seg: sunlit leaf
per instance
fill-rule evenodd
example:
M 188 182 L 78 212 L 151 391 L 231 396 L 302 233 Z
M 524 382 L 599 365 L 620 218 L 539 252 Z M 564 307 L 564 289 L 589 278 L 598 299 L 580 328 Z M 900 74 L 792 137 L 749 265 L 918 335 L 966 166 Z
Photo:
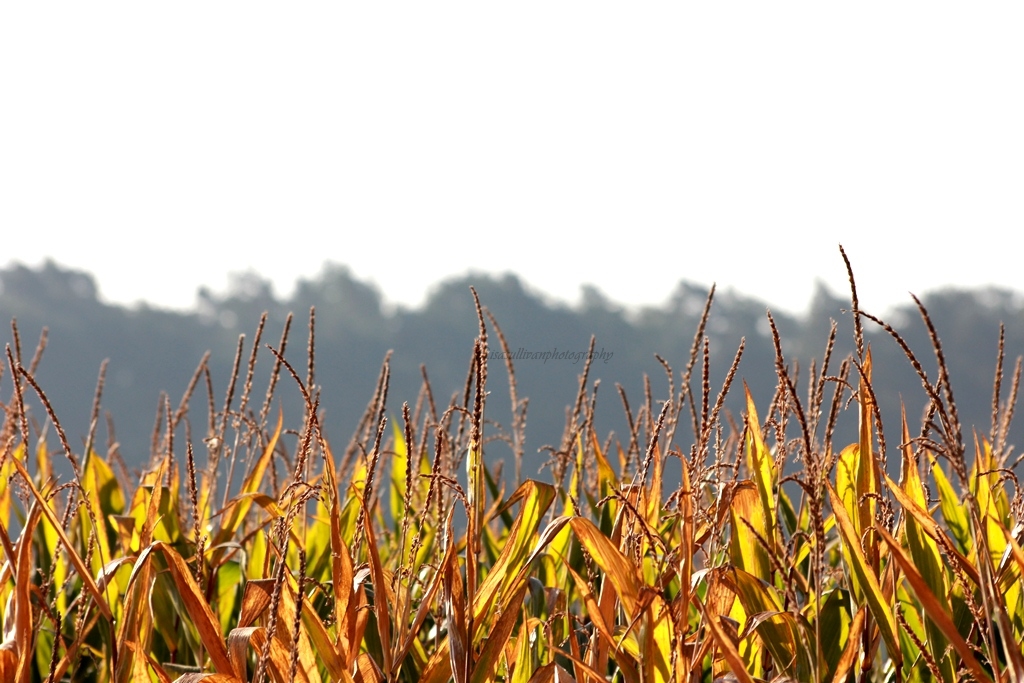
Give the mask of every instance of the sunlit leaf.
M 854 525 L 840 501 L 837 493 L 830 483 L 826 482 L 830 496 L 832 506 L 844 547 L 849 549 L 849 568 L 854 585 L 859 586 L 877 623 L 890 654 L 898 663 L 900 659 L 900 650 L 896 635 L 895 619 L 891 607 L 886 601 L 877 577 L 867 561 L 860 544 L 860 539 L 855 530 Z

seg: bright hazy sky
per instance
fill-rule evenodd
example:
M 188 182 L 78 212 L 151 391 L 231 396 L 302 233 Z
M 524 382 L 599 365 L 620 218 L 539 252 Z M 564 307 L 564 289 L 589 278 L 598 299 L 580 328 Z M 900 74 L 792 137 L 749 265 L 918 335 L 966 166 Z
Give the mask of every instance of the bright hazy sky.
M 258 270 L 286 295 L 298 277 L 316 275 L 325 259 L 349 265 L 358 277 L 376 282 L 389 301 L 415 305 L 438 280 L 470 271 L 517 272 L 530 286 L 567 301 L 576 301 L 581 283 L 594 283 L 615 301 L 661 304 L 683 278 L 759 296 L 781 308 L 803 309 L 818 279 L 845 293 L 845 271 L 836 245 L 842 241 L 855 265 L 864 307 L 875 310 L 944 284 L 1024 286 L 1020 273 L 1024 200 L 1024 11 L 1022 3 L 692 3 L 523 2 L 509 3 L 123 3 L 4 3 L 0 12 L 0 263 L 40 264 L 45 258 L 94 272 L 106 300 L 186 307 L 201 284 L 224 290 L 230 271 Z

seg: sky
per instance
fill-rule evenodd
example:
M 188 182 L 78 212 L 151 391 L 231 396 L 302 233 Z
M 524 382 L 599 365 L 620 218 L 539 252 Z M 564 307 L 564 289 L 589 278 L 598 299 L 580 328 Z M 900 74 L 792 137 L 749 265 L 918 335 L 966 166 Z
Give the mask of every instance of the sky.
M 686 3 L 532 2 L 500 3 L 4 3 L 0 12 L 0 265 L 56 263 L 93 272 L 106 301 L 188 308 L 201 285 L 223 292 L 232 273 L 256 270 L 286 296 L 298 278 L 316 276 L 325 260 L 348 265 L 358 278 L 375 283 L 390 303 L 416 305 L 439 280 L 468 273 L 518 273 L 529 287 L 573 303 L 586 282 L 626 305 L 662 304 L 683 279 L 762 298 L 782 310 L 802 311 L 819 281 L 841 294 L 847 290 L 840 242 L 853 262 L 864 308 L 879 310 L 942 286 L 1024 288 L 1019 268 L 1024 222 L 1024 8 L 1021 3 Z

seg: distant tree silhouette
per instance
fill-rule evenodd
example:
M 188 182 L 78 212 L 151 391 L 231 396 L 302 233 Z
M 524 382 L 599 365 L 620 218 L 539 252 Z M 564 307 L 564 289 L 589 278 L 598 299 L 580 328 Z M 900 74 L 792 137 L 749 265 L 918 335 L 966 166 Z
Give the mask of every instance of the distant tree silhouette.
M 37 375 L 72 439 L 84 440 L 99 364 L 110 359 L 103 405 L 112 415 L 122 456 L 135 467 L 145 464 L 161 391 L 176 406 L 199 360 L 208 349 L 216 404 L 222 403 L 240 333 L 246 335 L 243 360 L 248 358 L 260 313 L 269 312 L 261 344 L 278 345 L 287 312 L 295 313 L 286 354 L 297 368 L 305 368 L 309 308 L 316 306 L 316 374 L 327 431 L 335 441 L 346 442 L 372 393 L 384 354 L 393 349 L 389 415 L 397 417 L 402 401 L 415 402 L 422 384 L 421 364 L 425 365 L 441 408 L 463 391 L 477 323 L 469 286 L 475 286 L 484 305 L 495 315 L 513 352 L 585 352 L 592 336 L 611 359 L 593 364 L 589 385 L 600 379 L 597 428 L 626 440 L 626 424 L 615 384 L 621 384 L 635 411 L 644 402 L 644 375 L 648 377 L 656 403 L 667 398 L 668 380 L 656 352 L 672 366 L 677 392 L 709 290 L 683 281 L 662 305 L 630 310 L 610 300 L 594 285 L 583 285 L 578 306 L 554 303 L 513 276 L 472 275 L 436 284 L 421 308 L 386 307 L 379 289 L 357 280 L 345 266 L 328 265 L 317 275 L 300 281 L 290 296 L 278 296 L 269 281 L 252 272 L 233 276 L 226 293 L 199 290 L 194 311 L 183 314 L 142 305 L 130 308 L 104 303 L 91 275 L 47 262 L 37 269 L 15 264 L 0 271 L 0 318 L 17 318 L 25 364 L 44 326 L 49 328 L 49 343 Z M 934 291 L 923 298 L 939 331 L 951 369 L 953 386 L 967 434 L 973 424 L 983 436 L 989 432 L 992 384 L 1000 320 L 1006 324 L 1007 375 L 1024 346 L 1024 296 L 1004 289 Z M 719 288 L 705 333 L 710 343 L 710 386 L 717 391 L 742 337 L 746 344 L 740 373 L 765 409 L 775 390 L 775 353 L 763 301 Z M 575 399 L 582 361 L 521 359 L 514 361 L 520 397 L 529 397 L 525 474 L 532 476 L 548 457 L 537 449 L 560 442 L 568 405 Z M 818 284 L 808 311 L 800 317 L 773 311 L 786 356 L 806 389 L 812 358 L 821 358 L 832 320 L 839 326 L 832 372 L 853 348 L 849 302 Z M 901 402 L 915 427 L 924 405 L 922 385 L 889 335 L 868 321 L 864 327 L 874 360 L 875 389 L 888 424 L 897 424 Z M 928 337 L 912 302 L 885 313 L 916 352 L 934 382 L 934 362 Z M 487 415 L 492 435 L 510 426 L 510 409 L 504 361 L 492 361 Z M 206 388 L 200 388 L 189 416 L 194 441 L 206 437 Z M 261 402 L 273 357 L 260 349 L 252 400 Z M 300 411 L 298 391 L 287 378 L 274 409 Z M 735 388 L 728 408 L 740 421 L 742 391 Z M 508 458 L 509 448 L 494 442 L 487 457 Z M 32 413 L 38 431 L 43 431 L 46 420 L 37 405 Z M 5 401 L 12 387 L 6 370 L 0 386 Z M 108 435 L 101 423 L 98 444 L 105 449 Z M 701 362 L 696 363 L 693 387 L 699 388 Z M 686 424 L 677 437 L 687 440 Z

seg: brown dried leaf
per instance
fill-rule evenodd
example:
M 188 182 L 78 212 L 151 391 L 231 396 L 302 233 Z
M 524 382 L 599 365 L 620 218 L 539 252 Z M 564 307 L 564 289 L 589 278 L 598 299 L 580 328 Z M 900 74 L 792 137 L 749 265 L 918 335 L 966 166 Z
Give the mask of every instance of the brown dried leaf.
M 254 624 L 262 613 L 269 607 L 272 597 L 273 588 L 276 582 L 273 578 L 247 581 L 244 591 L 238 624 L 240 628 L 248 627 Z
M 166 560 L 173 580 L 187 612 L 196 628 L 202 643 L 208 653 L 217 672 L 228 674 L 234 670 L 228 655 L 218 622 L 185 561 L 172 547 L 158 540 L 142 551 L 129 580 L 130 587 L 141 566 L 148 561 L 151 554 L 157 551 L 161 552 Z

